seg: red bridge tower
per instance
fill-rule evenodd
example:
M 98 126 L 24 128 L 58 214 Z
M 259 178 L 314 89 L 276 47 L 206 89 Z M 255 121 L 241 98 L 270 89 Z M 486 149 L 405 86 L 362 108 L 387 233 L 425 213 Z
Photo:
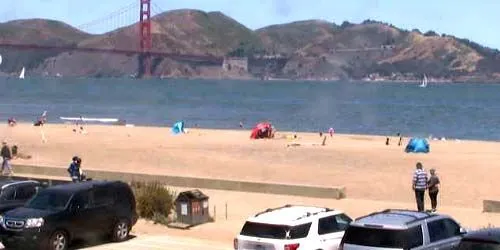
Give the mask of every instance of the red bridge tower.
M 152 68 L 152 61 L 150 52 L 152 48 L 151 23 L 151 0 L 140 0 L 140 24 L 139 22 L 140 30 L 140 47 L 141 55 L 139 61 L 139 68 L 143 67 L 142 68 L 144 77 L 150 77 L 152 72 L 151 66 Z

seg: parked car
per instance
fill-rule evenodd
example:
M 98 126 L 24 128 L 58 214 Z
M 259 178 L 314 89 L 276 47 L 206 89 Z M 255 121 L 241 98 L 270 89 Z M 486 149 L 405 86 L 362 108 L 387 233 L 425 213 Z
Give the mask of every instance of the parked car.
M 500 228 L 490 228 L 469 232 L 463 237 L 458 247 L 458 250 L 500 250 Z
M 347 250 L 393 249 L 413 249 L 418 250 L 437 249 L 442 250 L 455 249 L 458 245 L 465 231 L 455 220 L 448 216 L 432 213 L 414 211 L 410 210 L 389 209 L 380 212 L 376 212 L 356 219 L 355 221 L 351 222 L 343 237 L 340 249 Z
M 341 211 L 332 209 L 308 206 L 302 206 L 284 205 L 286 206 L 266 210 L 248 218 L 242 228 L 241 232 L 234 240 L 234 249 L 257 250 L 272 250 L 276 249 L 293 250 L 337 250 L 345 230 L 352 219 Z
M 29 180 L 24 181 L 14 180 L 0 180 L 0 214 L 13 209 L 19 207 L 23 206 L 26 202 L 34 196 L 42 186 L 40 182 Z
M 131 228 L 137 221 L 135 198 L 131 189 L 126 183 L 115 181 L 88 181 L 77 183 L 53 186 L 42 190 L 37 194 L 24 206 L 7 212 L 0 216 L 0 238 L 3 245 L 8 249 L 25 249 L 29 247 L 33 247 L 50 250 L 66 250 L 73 239 L 85 239 L 89 237 L 96 238 L 107 234 L 115 241 L 123 241 L 127 239 Z

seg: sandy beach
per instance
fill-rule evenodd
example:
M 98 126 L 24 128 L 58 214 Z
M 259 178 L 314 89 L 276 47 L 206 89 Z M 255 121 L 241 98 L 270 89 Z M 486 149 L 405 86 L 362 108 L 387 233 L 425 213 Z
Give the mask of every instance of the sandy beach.
M 500 189 L 493 188 L 493 183 L 500 178 L 500 171 L 497 163 L 500 156 L 497 142 L 464 141 L 431 141 L 431 154 L 407 154 L 403 152 L 403 146 L 397 146 L 397 138 L 393 137 L 389 146 L 385 146 L 385 137 L 360 135 L 344 135 L 336 134 L 332 137 L 328 136 L 325 146 L 317 146 L 322 140 L 318 134 L 306 133 L 298 133 L 298 138 L 295 142 L 302 146 L 286 147 L 293 141 L 279 138 L 292 133 L 278 132 L 275 139 L 265 140 L 249 140 L 250 130 L 219 130 L 189 129 L 189 134 L 173 135 L 168 127 L 85 126 L 87 134 L 73 133 L 75 126 L 70 124 L 46 124 L 43 128 L 35 127 L 30 124 L 20 124 L 15 127 L 0 126 L 0 138 L 19 146 L 20 152 L 31 155 L 31 159 L 16 159 L 13 164 L 28 164 L 67 167 L 73 154 L 83 157 L 83 169 L 102 169 L 127 172 L 212 177 L 228 179 L 268 181 L 272 182 L 337 186 L 346 186 L 347 198 L 403 202 L 413 202 L 411 179 L 416 161 L 421 161 L 426 169 L 436 168 L 442 182 L 440 197 L 442 205 L 480 208 L 484 198 L 500 197 Z M 41 137 L 42 128 L 47 141 L 43 143 Z
M 72 132 L 76 127 L 70 124 L 46 124 L 43 128 L 24 123 L 14 127 L 0 126 L 0 139 L 6 139 L 10 145 L 16 144 L 22 154 L 32 155 L 32 159 L 16 159 L 13 163 L 66 168 L 72 156 L 77 155 L 83 157 L 83 169 L 107 170 L 155 174 L 178 175 L 300 184 L 335 186 L 346 186 L 347 199 L 338 200 L 212 190 L 203 190 L 210 198 L 210 207 L 217 206 L 216 222 L 197 227 L 187 231 L 166 228 L 142 220 L 134 229 L 135 235 L 172 235 L 194 237 L 201 240 L 213 240 L 231 246 L 232 239 L 239 231 L 245 219 L 249 216 L 270 207 L 276 207 L 286 204 L 303 204 L 330 207 L 346 211 L 350 216 L 355 217 L 386 208 L 398 208 L 415 209 L 414 197 L 411 188 L 411 180 L 416 161 L 421 161 L 426 169 L 436 168 L 442 182 L 440 197 L 440 212 L 450 214 L 468 228 L 476 228 L 500 224 L 500 214 L 481 213 L 482 200 L 500 198 L 500 190 L 492 186 L 500 176 L 497 163 L 500 157 L 497 142 L 465 141 L 431 141 L 431 154 L 407 154 L 403 152 L 407 137 L 402 146 L 397 146 L 398 138 L 392 136 L 390 146 L 385 146 L 385 137 L 361 135 L 327 135 L 326 146 L 321 146 L 322 139 L 319 134 L 307 133 L 297 133 L 299 139 L 293 140 L 282 138 L 293 133 L 278 132 L 275 139 L 263 140 L 250 140 L 250 130 L 221 130 L 189 129 L 189 134 L 173 135 L 168 127 L 85 126 L 86 134 Z M 228 204 L 228 219 L 225 218 L 224 204 Z M 291 143 L 297 143 L 301 146 L 286 147 Z M 42 130 L 47 141 L 42 143 Z M 175 188 L 178 192 L 184 189 Z M 425 205 L 429 205 L 428 197 Z

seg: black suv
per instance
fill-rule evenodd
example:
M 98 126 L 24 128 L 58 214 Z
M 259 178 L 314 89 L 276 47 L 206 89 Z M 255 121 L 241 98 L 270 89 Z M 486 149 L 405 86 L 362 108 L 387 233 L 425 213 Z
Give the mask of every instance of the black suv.
M 4 180 L 0 180 L 0 214 L 18 207 L 22 206 L 37 193 L 41 186 L 40 182 L 28 180 L 26 181 Z
M 36 195 L 24 206 L 7 212 L 0 217 L 0 238 L 4 246 L 8 249 L 24 249 L 31 247 L 52 250 L 66 250 L 73 239 L 86 239 L 90 237 L 109 236 L 116 242 L 128 239 L 131 228 L 137 221 L 135 198 L 131 189 L 128 184 L 118 181 L 88 181 L 77 183 L 53 186 L 42 190 Z

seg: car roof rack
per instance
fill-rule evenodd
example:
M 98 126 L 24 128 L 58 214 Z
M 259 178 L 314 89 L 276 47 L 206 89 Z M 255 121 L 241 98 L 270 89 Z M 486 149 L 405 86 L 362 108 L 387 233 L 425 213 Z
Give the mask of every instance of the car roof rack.
M 255 217 L 257 217 L 263 214 L 271 212 L 277 210 L 285 208 L 292 207 L 292 205 L 288 204 L 285 205 L 280 207 L 272 208 L 268 208 L 265 210 L 256 214 Z
M 322 210 L 314 213 L 307 212 L 305 215 L 299 216 L 299 217 L 295 219 L 295 221 L 305 218 L 312 216 L 314 216 L 318 214 L 332 211 L 336 211 L 335 210 L 330 208 L 324 207 L 326 208 L 322 208 Z

